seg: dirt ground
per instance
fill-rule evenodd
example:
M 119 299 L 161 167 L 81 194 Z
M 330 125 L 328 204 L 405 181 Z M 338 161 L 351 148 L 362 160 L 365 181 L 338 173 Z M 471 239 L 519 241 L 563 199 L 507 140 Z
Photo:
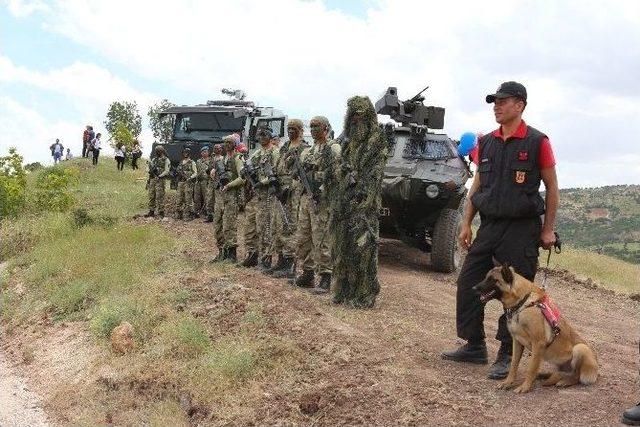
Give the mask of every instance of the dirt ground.
M 277 382 L 250 384 L 258 391 L 230 420 L 213 411 L 204 422 L 214 424 L 253 425 L 276 424 L 331 425 L 616 425 L 622 410 L 638 401 L 638 301 L 585 285 L 564 274 L 550 274 L 547 284 L 550 293 L 573 326 L 594 348 L 600 364 L 600 376 L 596 384 L 589 387 L 579 386 L 566 389 L 535 387 L 532 392 L 522 395 L 496 390 L 497 382 L 485 378 L 488 366 L 458 364 L 442 360 L 439 353 L 462 343 L 455 337 L 455 276 L 429 272 L 427 256 L 396 241 L 383 240 L 380 251 L 380 278 L 382 289 L 374 310 L 354 310 L 332 305 L 329 296 L 316 296 L 304 290 L 294 288 L 285 281 L 268 278 L 255 270 L 237 269 L 231 273 L 233 280 L 242 285 L 249 298 L 261 302 L 271 333 L 289 338 L 307 355 Z M 192 259 L 204 262 L 214 257 L 216 252 L 211 236 L 211 226 L 197 221 L 186 223 L 167 220 L 160 223 L 173 233 L 196 233 L 198 243 L 185 254 Z M 78 359 L 92 357 L 91 344 L 76 328 L 49 324 L 47 332 L 37 332 L 48 349 L 71 341 L 76 350 L 69 356 Z M 31 386 L 48 402 L 53 400 L 51 368 L 39 363 L 21 368 Z M 497 301 L 488 304 L 485 324 L 488 337 L 494 336 L 501 307 Z M 14 336 L 5 341 L 5 350 L 15 359 L 21 353 L 15 348 L 19 340 Z M 64 420 L 63 409 L 49 403 L 56 420 Z M 189 283 L 196 289 L 207 285 L 196 276 Z M 496 354 L 497 342 L 489 338 L 490 358 Z M 75 368 L 69 375 L 82 376 Z M 63 362 L 49 360 L 51 367 Z M 64 352 L 55 352 L 56 357 L 64 357 Z M 190 307 L 195 314 L 202 307 Z M 520 369 L 521 374 L 527 365 L 525 360 Z

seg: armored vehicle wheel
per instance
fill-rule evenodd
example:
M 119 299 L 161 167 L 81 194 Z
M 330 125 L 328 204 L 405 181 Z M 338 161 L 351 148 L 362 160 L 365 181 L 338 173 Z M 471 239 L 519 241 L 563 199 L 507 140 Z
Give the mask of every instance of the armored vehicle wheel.
M 448 273 L 454 272 L 459 266 L 461 256 L 457 242 L 457 238 L 459 233 L 460 217 L 459 211 L 454 209 L 443 209 L 436 222 L 433 233 L 431 257 L 431 262 L 432 268 L 436 271 Z

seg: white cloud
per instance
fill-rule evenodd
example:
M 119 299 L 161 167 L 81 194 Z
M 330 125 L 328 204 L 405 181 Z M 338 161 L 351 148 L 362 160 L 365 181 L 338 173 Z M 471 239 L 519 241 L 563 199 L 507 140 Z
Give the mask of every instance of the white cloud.
M 455 137 L 468 130 L 488 131 L 495 126 L 490 107 L 484 103 L 484 95 L 506 80 L 517 79 L 528 85 L 530 100 L 525 119 L 550 135 L 560 163 L 585 163 L 596 159 L 614 170 L 629 171 L 619 179 L 640 183 L 637 169 L 629 169 L 621 153 L 639 154 L 637 144 L 628 144 L 629 136 L 639 134 L 640 85 L 635 76 L 640 68 L 640 1 L 620 0 L 604 4 L 598 1 L 516 2 L 506 0 L 433 2 L 379 0 L 362 19 L 329 9 L 320 1 L 275 0 L 266 2 L 244 0 L 223 2 L 196 0 L 182 3 L 141 1 L 58 1 L 42 14 L 43 26 L 119 63 L 141 77 L 162 83 L 198 102 L 215 97 L 221 87 L 240 87 L 260 103 L 273 105 L 295 116 L 327 115 L 339 130 L 346 98 L 357 93 L 375 97 L 392 84 L 398 87 L 402 96 L 409 96 L 429 83 L 428 102 L 447 107 L 446 131 Z M 46 76 L 55 87 L 72 90 L 73 96 L 84 96 L 69 85 L 76 75 L 97 75 L 101 90 L 91 102 L 98 103 L 113 99 L 113 93 L 134 93 L 136 89 L 104 69 L 80 62 Z M 593 181 L 590 168 L 582 171 L 572 166 L 565 185 L 577 185 Z M 599 174 L 603 185 L 619 178 Z
M 39 0 L 28 1 L 22 0 L 8 0 L 6 2 L 9 12 L 13 15 L 17 17 L 25 17 L 30 15 L 35 12 L 44 12 L 49 10 L 48 6 L 43 2 Z

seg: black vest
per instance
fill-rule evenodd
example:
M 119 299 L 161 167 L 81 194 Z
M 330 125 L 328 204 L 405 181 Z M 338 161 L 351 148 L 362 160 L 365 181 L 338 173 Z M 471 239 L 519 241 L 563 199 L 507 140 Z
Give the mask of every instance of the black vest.
M 482 217 L 494 219 L 524 218 L 537 217 L 543 214 L 545 210 L 544 201 L 539 192 L 541 177 L 538 161 L 541 142 L 546 135 L 528 125 L 525 139 L 511 137 L 505 142 L 491 133 L 479 139 L 479 155 L 478 170 L 480 182 L 480 186 L 471 199 L 474 206 L 480 213 Z

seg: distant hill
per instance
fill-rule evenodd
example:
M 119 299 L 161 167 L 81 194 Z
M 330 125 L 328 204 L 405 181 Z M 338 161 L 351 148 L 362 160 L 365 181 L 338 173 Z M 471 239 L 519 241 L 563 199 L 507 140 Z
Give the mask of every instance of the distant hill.
M 560 190 L 560 195 L 561 202 L 557 220 L 557 228 L 564 242 L 572 246 L 583 248 L 605 254 L 640 265 L 640 185 L 619 185 L 594 188 L 577 188 Z

